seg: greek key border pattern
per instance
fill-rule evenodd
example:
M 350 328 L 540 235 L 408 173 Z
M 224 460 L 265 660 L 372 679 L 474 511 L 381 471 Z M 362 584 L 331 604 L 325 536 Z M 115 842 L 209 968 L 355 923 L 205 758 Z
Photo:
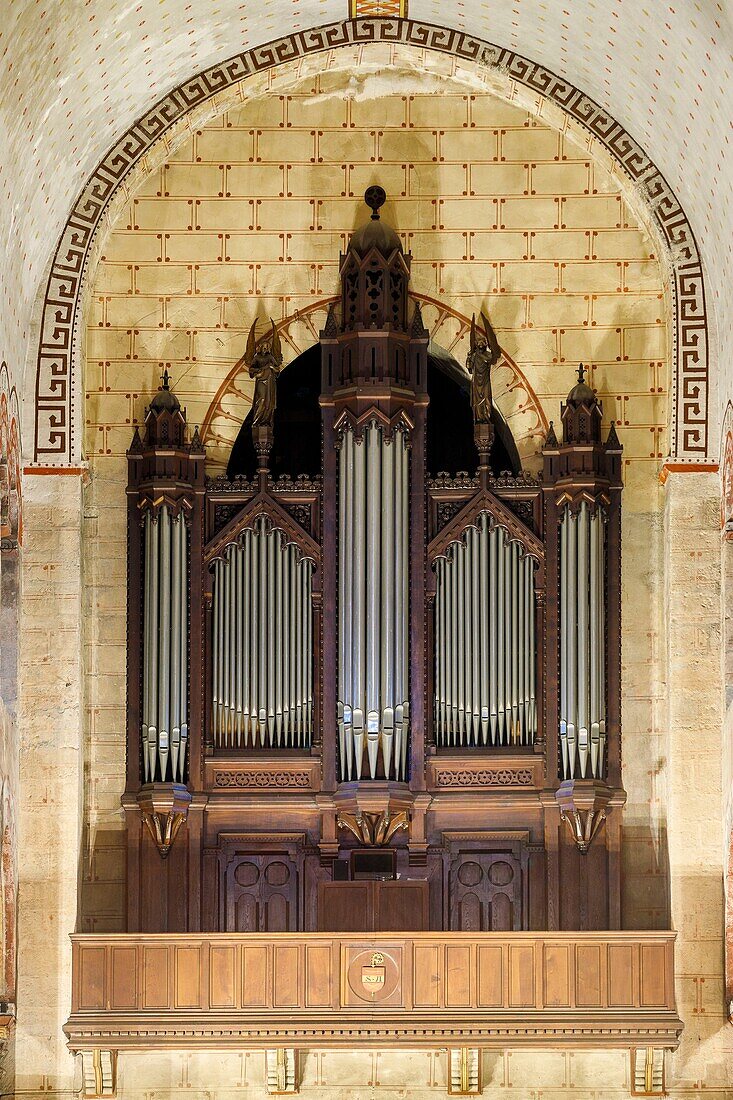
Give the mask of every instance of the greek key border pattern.
M 706 455 L 708 444 L 708 332 L 703 275 L 697 243 L 691 226 L 669 183 L 631 136 L 593 100 L 559 76 L 518 54 L 462 32 L 408 19 L 375 18 L 346 21 L 295 33 L 234 56 L 192 78 L 161 99 L 118 140 L 89 178 L 67 221 L 55 253 L 44 300 L 36 377 L 35 462 L 63 465 L 72 462 L 76 447 L 73 392 L 73 371 L 84 276 L 93 238 L 116 188 L 158 139 L 188 112 L 244 78 L 285 63 L 334 48 L 378 42 L 412 46 L 442 52 L 501 73 L 559 106 L 604 146 L 645 197 L 674 262 L 671 287 L 675 317 L 671 453 L 677 460 L 699 461 Z

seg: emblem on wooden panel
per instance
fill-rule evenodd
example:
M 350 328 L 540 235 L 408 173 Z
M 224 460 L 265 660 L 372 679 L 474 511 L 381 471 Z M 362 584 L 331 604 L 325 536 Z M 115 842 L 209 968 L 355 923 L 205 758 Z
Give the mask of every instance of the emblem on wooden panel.
M 345 971 L 345 980 L 343 988 L 344 1007 L 360 1005 L 367 1003 L 378 1003 L 391 1006 L 401 1006 L 403 1001 L 402 980 L 402 947 L 397 947 L 376 951 L 372 948 L 355 945 L 348 945 L 343 956 Z

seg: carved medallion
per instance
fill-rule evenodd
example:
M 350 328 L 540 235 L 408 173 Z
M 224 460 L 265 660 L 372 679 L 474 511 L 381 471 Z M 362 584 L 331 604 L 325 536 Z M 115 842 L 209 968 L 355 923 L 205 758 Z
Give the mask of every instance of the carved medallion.
M 401 1006 L 402 1002 L 402 947 L 390 947 L 377 950 L 367 945 L 351 944 L 346 948 L 345 964 L 346 974 L 344 1003 L 355 1007 L 367 1003 Z

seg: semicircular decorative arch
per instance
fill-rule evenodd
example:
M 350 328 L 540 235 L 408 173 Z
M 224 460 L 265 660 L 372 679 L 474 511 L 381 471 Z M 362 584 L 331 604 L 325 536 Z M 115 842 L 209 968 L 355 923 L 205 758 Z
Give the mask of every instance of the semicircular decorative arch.
M 583 92 L 540 65 L 512 51 L 462 32 L 407 19 L 372 18 L 332 24 L 307 32 L 298 32 L 239 54 L 197 75 L 165 96 L 121 137 L 89 178 L 65 225 L 52 264 L 44 300 L 36 374 L 34 460 L 41 464 L 65 465 L 79 460 L 82 432 L 78 429 L 80 332 L 87 270 L 97 230 L 104 224 L 109 207 L 154 146 L 188 118 L 195 120 L 215 96 L 232 91 L 245 80 L 286 64 L 317 54 L 381 42 L 449 55 L 457 65 L 470 66 L 486 82 L 502 80 L 520 87 L 580 125 L 633 184 L 668 252 L 673 338 L 670 453 L 677 461 L 700 462 L 708 452 L 708 379 L 707 322 L 703 276 L 697 243 L 687 216 L 664 176 L 624 128 Z
M 505 353 L 492 374 L 493 398 L 511 431 L 524 467 L 531 469 L 539 465 L 539 451 L 548 429 L 548 422 L 539 400 L 523 373 L 512 359 Z M 251 404 L 251 387 L 246 366 L 237 364 L 229 373 L 220 386 L 204 418 L 201 429 L 202 442 L 207 448 L 209 466 L 212 472 L 220 472 L 224 467 Z M 446 304 L 420 294 L 411 293 L 409 298 L 420 303 L 423 320 L 433 342 L 439 345 L 461 364 L 467 356 L 471 319 Z M 286 365 L 319 341 L 319 333 L 325 324 L 329 305 L 339 300 L 334 296 L 312 304 L 287 318 L 277 326 Z

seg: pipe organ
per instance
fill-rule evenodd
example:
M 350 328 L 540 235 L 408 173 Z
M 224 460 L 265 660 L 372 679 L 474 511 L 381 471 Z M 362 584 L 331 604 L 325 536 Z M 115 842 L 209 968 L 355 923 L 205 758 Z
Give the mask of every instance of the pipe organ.
M 366 195 L 373 216 L 352 234 L 339 266 L 340 296 L 332 297 L 318 342 L 284 367 L 277 323 L 253 320 L 240 366 L 256 381 L 226 476 L 207 476 L 205 448 L 164 376 L 128 451 L 128 621 L 126 790 L 128 925 L 129 931 L 289 931 L 412 927 L 411 920 L 436 930 L 602 929 L 620 927 L 621 763 L 621 447 L 614 427 L 602 430 L 602 407 L 582 369 L 560 410 L 561 439 L 550 424 L 533 472 L 523 470 L 509 426 L 492 397 L 491 372 L 504 355 L 487 317 L 459 324 L 469 337 L 466 369 L 429 338 L 418 297 L 409 291 L 411 256 L 379 213 L 385 194 L 375 186 Z M 360 876 L 388 879 L 364 890 Z M 325 916 L 316 898 L 335 898 Z
M 461 538 L 450 544 L 446 556 L 436 559 L 436 582 L 435 706 L 437 742 L 443 745 L 532 745 L 535 739 L 536 725 L 534 560 L 526 555 L 518 542 L 508 540 L 506 529 L 491 525 L 491 515 L 482 511 L 475 526 L 468 527 Z
M 359 439 L 350 425 L 343 430 L 339 456 L 338 571 L 338 723 L 341 778 L 362 778 L 365 753 L 370 778 L 376 778 L 380 747 L 385 777 L 404 779 L 407 773 L 409 660 L 408 620 L 409 616 L 408 451 L 403 430 L 395 430 L 390 439 L 378 423 L 370 422 Z
M 229 543 L 214 562 L 212 656 L 212 729 L 214 746 L 224 749 L 247 748 L 248 744 L 273 747 L 293 746 L 304 747 L 310 744 L 313 718 L 311 580 L 312 562 L 303 557 L 296 545 L 286 542 L 281 532 L 270 528 L 263 516 L 258 519 L 255 529 L 245 529 L 237 542 Z

